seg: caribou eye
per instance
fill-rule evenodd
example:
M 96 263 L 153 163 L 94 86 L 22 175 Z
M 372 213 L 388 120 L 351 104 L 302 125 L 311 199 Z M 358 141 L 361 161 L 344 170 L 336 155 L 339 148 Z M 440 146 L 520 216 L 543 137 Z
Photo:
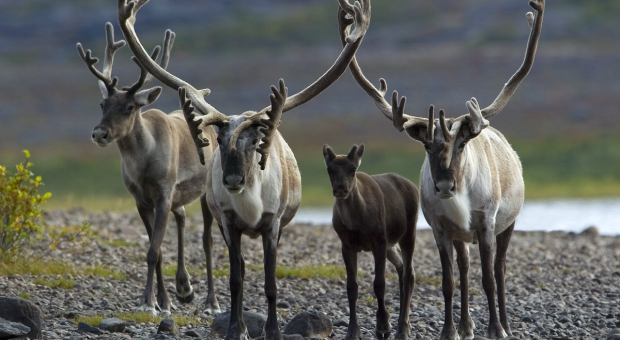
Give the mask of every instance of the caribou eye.
M 351 171 L 350 169 L 350 174 L 353 175 L 355 174 L 357 169 L 352 169 Z
M 100 106 L 102 110 L 103 108 L 103 103 L 100 103 Z
M 464 141 L 462 142 L 461 143 L 459 147 L 461 148 L 461 149 L 465 147 L 466 146 L 466 142 Z
M 127 109 L 126 107 L 127 112 L 133 112 L 133 111 L 135 107 L 133 105 L 129 105 L 128 107 L 127 105 Z
M 219 137 L 216 139 L 218 144 L 221 144 L 221 140 Z
M 259 139 L 254 139 L 252 142 L 253 145 L 257 144 L 258 140 Z
M 328 169 L 327 170 L 328 175 L 332 176 L 331 175 L 333 174 L 332 170 Z

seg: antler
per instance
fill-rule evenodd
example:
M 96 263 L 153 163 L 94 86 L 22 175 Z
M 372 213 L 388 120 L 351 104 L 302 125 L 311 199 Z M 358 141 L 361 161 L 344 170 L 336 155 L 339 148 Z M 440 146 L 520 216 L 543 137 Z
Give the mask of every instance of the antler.
M 404 113 L 404 108 L 406 101 L 406 97 L 401 97 L 400 104 L 398 102 L 398 92 L 394 91 L 392 97 L 392 106 L 387 102 L 384 97 L 387 90 L 387 83 L 382 77 L 380 80 L 380 88 L 378 89 L 364 76 L 355 56 L 349 65 L 349 68 L 355 80 L 360 86 L 373 100 L 378 109 L 389 119 L 393 122 L 394 126 L 401 132 L 406 128 L 415 124 L 426 124 L 429 122 L 424 118 L 406 115 Z M 353 22 L 350 17 L 346 15 L 348 10 L 341 5 L 341 10 L 339 13 L 339 31 L 342 44 L 345 45 L 350 36 L 356 33 L 354 32 L 349 35 L 350 26 Z
M 196 117 L 196 114 L 193 113 L 194 109 L 191 99 L 187 99 L 186 92 L 187 94 L 186 88 L 180 87 L 178 91 L 181 104 L 186 122 L 187 122 L 191 135 L 198 152 L 201 164 L 205 165 L 205 161 L 204 154 L 202 148 L 210 145 L 209 139 L 202 139 L 199 137 L 202 132 L 202 128 L 209 123 L 203 119 L 199 119 L 205 117 Z
M 531 69 L 533 64 L 538 42 L 541 32 L 545 4 L 545 0 L 530 0 L 529 5 L 537 11 L 535 15 L 530 12 L 526 13 L 526 18 L 531 29 L 530 35 L 528 41 L 524 60 L 521 66 L 505 85 L 500 93 L 493 103 L 481 111 L 483 117 L 487 119 L 499 113 L 506 105 L 521 82 L 527 75 Z
M 132 56 L 132 60 L 140 67 L 141 73 L 139 79 L 136 83 L 129 87 L 125 87 L 122 89 L 129 92 L 134 93 L 150 82 L 154 78 L 138 60 L 135 56 Z M 166 69 L 168 65 L 170 57 L 171 49 L 174 43 L 175 33 L 169 30 L 167 30 L 165 34 L 163 46 L 164 46 L 163 53 L 162 57 L 160 61 L 160 67 Z M 161 47 L 157 45 L 151 55 L 151 59 L 154 61 L 156 60 L 159 54 Z
M 214 123 L 214 119 L 221 122 L 222 116 L 226 117 L 204 100 L 204 97 L 210 93 L 209 89 L 198 90 L 185 81 L 169 73 L 161 66 L 151 59 L 137 37 L 134 27 L 136 19 L 137 11 L 149 0 L 135 0 L 131 1 L 123 0 L 118 0 L 118 18 L 119 24 L 131 50 L 138 61 L 150 74 L 172 89 L 177 90 L 181 88 L 185 88 L 187 97 L 195 107 L 201 113 L 206 116 L 212 116 L 204 119 L 210 125 Z M 165 36 L 172 35 L 172 32 L 168 30 Z
M 340 7 L 338 15 L 339 21 L 345 12 L 351 14 L 354 18 L 356 27 L 354 33 L 348 38 L 340 55 L 330 69 L 317 80 L 306 88 L 298 93 L 287 98 L 283 108 L 284 113 L 309 101 L 321 93 L 331 85 L 342 75 L 353 58 L 362 41 L 370 22 L 371 12 L 370 0 L 363 0 L 355 1 L 355 5 L 350 5 L 347 0 L 338 0 Z M 342 5 L 346 7 L 346 12 L 342 9 Z M 267 107 L 263 111 L 271 109 Z
M 126 42 L 123 40 L 116 42 L 114 40 L 114 29 L 112 24 L 109 22 L 105 24 L 106 32 L 106 39 L 107 43 L 105 53 L 103 73 L 97 70 L 94 66 L 99 60 L 96 58 L 91 56 L 92 53 L 90 49 L 85 52 L 80 42 L 78 42 L 76 46 L 79 54 L 82 59 L 87 65 L 90 71 L 100 80 L 99 85 L 103 96 L 107 97 L 115 92 L 118 79 L 117 77 L 111 78 L 114 55 L 117 50 L 125 46 Z
M 288 90 L 285 86 L 283 79 L 279 79 L 279 92 L 274 86 L 270 86 L 273 93 L 270 97 L 271 105 L 269 110 L 265 112 L 269 119 L 259 119 L 262 126 L 259 130 L 265 135 L 261 140 L 263 143 L 258 146 L 257 150 L 262 156 L 258 164 L 264 171 L 269 152 L 269 148 L 271 145 L 277 128 L 280 123 L 280 121 L 287 98 Z

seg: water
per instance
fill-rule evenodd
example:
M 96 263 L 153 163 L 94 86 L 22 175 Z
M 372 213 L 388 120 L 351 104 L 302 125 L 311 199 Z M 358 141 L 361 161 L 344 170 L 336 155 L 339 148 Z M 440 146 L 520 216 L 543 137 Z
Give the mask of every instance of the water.
M 525 203 L 515 225 L 515 230 L 530 231 L 554 231 L 579 232 L 591 226 L 596 226 L 602 235 L 620 235 L 620 197 L 611 199 L 597 199 L 579 200 L 569 199 L 538 201 L 530 201 Z M 332 208 L 314 209 L 307 209 L 303 208 L 298 211 L 294 221 L 300 223 L 323 224 L 331 224 Z M 418 229 L 426 229 L 431 228 L 421 215 L 418 221 Z

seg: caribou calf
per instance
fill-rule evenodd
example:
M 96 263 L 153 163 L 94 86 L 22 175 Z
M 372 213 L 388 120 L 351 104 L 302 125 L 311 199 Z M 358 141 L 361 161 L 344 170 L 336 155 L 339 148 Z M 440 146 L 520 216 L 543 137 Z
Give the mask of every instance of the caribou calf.
M 168 115 L 153 108 L 142 113 L 142 107 L 152 104 L 162 92 L 162 87 L 141 90 L 153 77 L 138 63 L 141 70 L 140 78 L 133 86 L 116 89 L 117 77 L 111 78 L 114 53 L 126 44 L 124 40 L 115 42 L 112 23 L 106 23 L 107 43 L 103 73 L 94 68 L 99 59 L 91 57 L 91 50 L 84 51 L 80 43 L 77 44 L 78 53 L 90 70 L 98 79 L 103 98 L 101 105 L 103 116 L 101 121 L 92 131 L 92 141 L 103 148 L 116 141 L 120 152 L 122 164 L 122 177 L 126 187 L 135 200 L 139 214 L 145 226 L 151 243 L 147 257 L 154 265 L 149 267 L 149 274 L 138 311 L 147 311 L 156 314 L 159 308 L 164 316 L 170 314 L 171 305 L 164 284 L 160 247 L 165 233 L 168 214 L 172 210 L 176 220 L 178 233 L 178 267 L 176 275 L 176 290 L 178 301 L 188 303 L 195 299 L 189 276 L 184 264 L 184 247 L 185 205 L 200 197 L 204 224 L 203 245 L 207 260 L 208 288 L 206 307 L 209 312 L 219 312 L 220 310 L 214 291 L 211 255 L 211 229 L 213 218 L 206 202 L 207 169 L 200 164 L 199 156 L 195 152 L 195 145 L 185 122 L 182 112 L 176 111 Z M 163 69 L 167 67 L 175 35 L 168 31 L 165 37 L 163 54 L 160 64 Z M 200 156 L 211 158 L 215 149 L 211 146 L 200 150 Z M 157 300 L 155 301 L 153 291 L 153 269 L 157 274 Z M 157 57 L 160 49 L 158 45 L 151 56 L 154 61 Z
M 333 226 L 341 241 L 343 259 L 345 263 L 347 275 L 347 293 L 349 302 L 350 316 L 348 331 L 345 339 L 359 339 L 360 333 L 356 312 L 356 301 L 358 297 L 357 270 L 357 253 L 361 251 L 372 251 L 375 263 L 374 291 L 378 301 L 376 335 L 378 339 L 387 339 L 390 334 L 389 314 L 385 305 L 385 272 L 386 258 L 396 267 L 399 279 L 400 303 L 398 327 L 395 339 L 407 339 L 409 334 L 409 309 L 414 283 L 413 257 L 419 199 L 417 188 L 412 182 L 396 174 L 391 173 L 370 176 L 357 170 L 360 166 L 364 148 L 364 144 L 360 146 L 354 145 L 347 155 L 336 155 L 327 144 L 323 149 L 324 160 L 330 179 L 335 199 L 333 210 Z

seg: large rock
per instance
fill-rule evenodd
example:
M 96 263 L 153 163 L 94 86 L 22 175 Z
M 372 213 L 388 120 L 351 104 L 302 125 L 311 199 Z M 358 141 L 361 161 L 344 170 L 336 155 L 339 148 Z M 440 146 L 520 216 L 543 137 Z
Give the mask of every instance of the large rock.
M 180 332 L 178 325 L 173 320 L 169 318 L 166 318 L 161 321 L 157 332 L 158 334 L 167 333 L 177 336 L 181 333 Z
M 0 318 L 10 321 L 20 323 L 30 328 L 30 332 L 25 335 L 31 339 L 43 339 L 42 331 L 42 327 L 44 316 L 37 306 L 27 300 L 19 298 L 14 298 L 0 297 Z
M 14 322 L 9 321 L 2 318 L 0 318 L 0 340 L 9 339 L 19 338 L 24 336 L 30 332 L 30 327 L 24 325 L 20 323 Z
M 109 318 L 105 319 L 100 322 L 98 327 L 103 330 L 105 330 L 111 332 L 116 332 L 120 333 L 124 332 L 127 324 L 126 322 L 120 319 L 116 318 Z
M 263 334 L 264 326 L 266 322 L 266 316 L 256 313 L 249 312 L 243 311 L 243 317 L 248 333 L 251 338 L 257 338 Z M 230 321 L 230 311 L 227 311 L 216 316 L 211 326 L 211 334 L 215 335 L 224 339 L 227 333 Z
M 80 321 L 77 328 L 78 332 L 89 333 L 101 335 L 105 333 L 100 329 L 96 327 L 94 327 L 88 324 Z
M 283 331 L 283 334 L 298 334 L 304 337 L 322 339 L 327 338 L 331 335 L 332 329 L 332 320 L 320 311 L 312 310 L 310 311 L 304 311 L 297 315 L 288 323 Z

